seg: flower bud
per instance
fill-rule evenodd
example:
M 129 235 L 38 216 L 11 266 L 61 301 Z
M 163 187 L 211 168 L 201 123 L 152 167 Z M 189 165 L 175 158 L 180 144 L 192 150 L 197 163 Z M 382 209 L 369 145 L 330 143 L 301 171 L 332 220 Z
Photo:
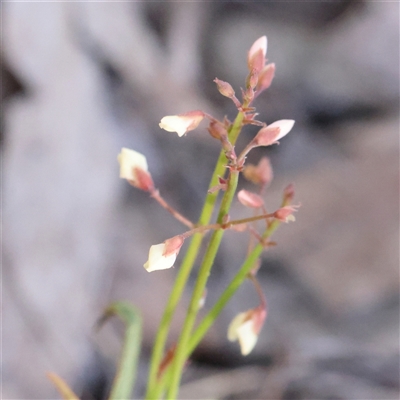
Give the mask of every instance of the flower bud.
M 177 255 L 179 252 L 184 242 L 184 238 L 180 235 L 178 235 L 166 240 L 164 243 L 164 248 L 163 257 L 167 257 L 173 254 Z
M 279 140 L 289 133 L 293 126 L 295 121 L 293 120 L 279 120 L 261 129 L 253 140 L 255 146 L 268 146 L 274 144 Z
M 207 129 L 211 136 L 216 139 L 221 140 L 227 140 L 228 138 L 228 133 L 224 126 L 220 123 L 215 121 L 211 121 Z
M 258 336 L 266 317 L 266 309 L 262 306 L 238 314 L 231 322 L 228 329 L 228 341 L 239 341 L 242 356 L 248 355 L 254 348 L 258 339 Z
M 280 130 L 280 132 L 278 136 L 275 140 L 278 141 L 289 133 L 293 127 L 295 122 L 294 120 L 279 120 L 269 125 L 270 128 L 273 128 L 278 127 Z
M 284 200 L 285 203 L 289 203 L 293 200 L 295 192 L 294 191 L 294 186 L 293 184 L 289 184 L 284 190 L 283 194 Z
M 269 185 L 273 178 L 273 173 L 271 165 L 269 159 L 266 157 L 262 157 L 259 162 L 257 166 L 251 164 L 245 167 L 243 173 L 246 179 L 257 185 L 261 185 L 265 186 Z
M 263 206 L 264 202 L 262 198 L 258 195 L 249 191 L 243 189 L 243 190 L 239 191 L 237 196 L 240 203 L 247 207 L 254 208 L 259 208 Z
M 122 148 L 120 153 L 117 158 L 120 165 L 120 178 L 127 179 L 130 184 L 142 190 L 146 191 L 150 191 L 155 188 L 151 176 L 148 171 L 148 167 L 146 157 L 140 153 L 130 149 Z
M 280 135 L 280 131 L 279 127 L 273 127 L 267 126 L 260 129 L 257 134 L 253 139 L 254 147 L 261 146 L 269 146 L 276 143 L 277 142 L 276 138 Z
M 291 206 L 285 206 L 281 208 L 274 212 L 274 218 L 286 223 L 291 221 L 295 221 L 295 216 L 294 218 L 293 212 L 297 211 L 298 206 L 300 205 L 295 205 Z
M 227 82 L 220 80 L 217 78 L 215 78 L 214 81 L 216 84 L 219 91 L 222 95 L 226 97 L 231 98 L 236 95 L 231 85 Z
M 164 243 L 150 246 L 149 255 L 148 261 L 144 264 L 144 268 L 149 272 L 171 268 L 174 264 L 180 249 L 183 243 L 183 238 L 179 236 L 166 240 Z
M 265 59 L 267 51 L 267 36 L 262 36 L 254 42 L 249 51 L 247 61 L 249 70 L 251 71 L 254 69 L 260 72 L 265 63 Z
M 167 116 L 162 118 L 159 124 L 160 128 L 170 132 L 176 132 L 180 137 L 192 130 L 196 129 L 199 124 L 205 116 L 202 111 L 193 111 L 186 113 L 177 115 Z
M 247 90 L 246 91 L 246 95 L 248 96 L 252 94 L 254 95 L 253 90 L 257 85 L 258 84 L 259 76 L 259 71 L 253 69 L 248 76 L 246 83 Z
M 261 92 L 269 88 L 271 84 L 275 74 L 275 65 L 276 64 L 273 63 L 266 65 L 261 71 L 258 78 L 258 81 L 256 89 L 257 89 L 257 92 Z

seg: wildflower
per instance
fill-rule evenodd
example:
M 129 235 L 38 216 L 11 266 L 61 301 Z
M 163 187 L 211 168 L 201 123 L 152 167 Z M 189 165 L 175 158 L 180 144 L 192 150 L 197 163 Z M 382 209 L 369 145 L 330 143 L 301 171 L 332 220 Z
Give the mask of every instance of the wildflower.
M 145 191 L 150 191 L 154 189 L 153 179 L 148 171 L 148 167 L 146 157 L 140 153 L 130 149 L 126 148 L 122 148 L 120 153 L 117 158 L 120 165 L 120 178 L 126 179 L 133 186 Z
M 285 203 L 289 203 L 293 200 L 295 192 L 294 190 L 294 186 L 293 184 L 289 184 L 284 190 L 283 194 L 284 200 Z
M 149 272 L 171 268 L 174 264 L 180 249 L 183 243 L 184 239 L 180 236 L 176 236 L 172 238 L 167 240 L 163 243 L 151 246 L 149 252 L 149 256 L 148 261 L 144 264 L 144 268 Z
M 261 129 L 253 140 L 255 147 L 260 146 L 268 146 L 276 143 L 282 138 L 288 134 L 292 128 L 295 122 L 294 120 L 279 120 Z
M 216 83 L 218 90 L 222 95 L 226 97 L 231 98 L 235 96 L 235 92 L 231 85 L 227 82 L 220 80 L 217 78 L 215 78 L 214 81 Z
M 268 127 L 272 129 L 276 127 L 280 129 L 279 134 L 275 139 L 275 141 L 278 141 L 289 133 L 293 127 L 295 122 L 294 120 L 279 120 L 269 125 Z
M 168 116 L 162 118 L 159 124 L 160 128 L 170 132 L 176 132 L 180 137 L 188 132 L 197 128 L 197 127 L 204 117 L 204 113 L 201 111 L 192 111 L 187 113 L 183 114 Z
M 274 218 L 286 223 L 291 221 L 295 221 L 295 216 L 294 218 L 293 212 L 297 211 L 297 208 L 301 205 L 295 205 L 291 206 L 285 206 L 281 208 L 274 212 Z
M 272 63 L 271 64 L 267 64 L 261 71 L 259 75 L 256 90 L 257 88 L 257 92 L 261 92 L 269 88 L 271 84 L 274 77 L 275 71 L 275 65 L 276 64 Z
M 228 341 L 239 341 L 242 356 L 248 355 L 254 348 L 258 339 L 258 336 L 266 317 L 266 310 L 264 306 L 260 306 L 238 314 L 231 322 L 228 329 Z
M 249 51 L 248 56 L 248 67 L 250 71 L 254 70 L 260 71 L 264 67 L 267 50 L 267 36 L 262 36 L 254 42 Z
M 259 208 L 263 206 L 264 202 L 262 198 L 258 195 L 249 191 L 243 189 L 243 190 L 239 191 L 237 196 L 240 203 L 247 207 L 254 208 Z

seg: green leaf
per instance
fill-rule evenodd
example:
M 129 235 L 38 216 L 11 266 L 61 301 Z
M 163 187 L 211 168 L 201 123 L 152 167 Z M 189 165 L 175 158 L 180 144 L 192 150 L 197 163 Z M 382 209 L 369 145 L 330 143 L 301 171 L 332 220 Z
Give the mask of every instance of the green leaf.
M 106 308 L 103 315 L 98 322 L 98 327 L 101 327 L 111 316 L 117 316 L 125 323 L 126 327 L 125 337 L 120 360 L 117 372 L 113 382 L 110 395 L 108 400 L 126 400 L 130 398 L 135 382 L 137 366 L 140 352 L 142 327 L 142 320 L 139 311 L 133 306 L 126 302 L 115 302 Z

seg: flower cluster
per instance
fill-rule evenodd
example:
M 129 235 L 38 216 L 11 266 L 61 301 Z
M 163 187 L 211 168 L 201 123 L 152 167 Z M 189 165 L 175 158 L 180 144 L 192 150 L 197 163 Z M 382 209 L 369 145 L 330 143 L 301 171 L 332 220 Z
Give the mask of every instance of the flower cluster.
M 237 110 L 236 118 L 232 122 L 226 117 L 220 120 L 205 112 L 198 110 L 162 117 L 159 127 L 169 132 L 176 132 L 180 138 L 196 128 L 204 121 L 208 123 L 207 130 L 211 137 L 217 140 L 221 148 L 220 155 L 214 170 L 198 222 L 194 223 L 179 212 L 164 199 L 157 188 L 149 171 L 146 156 L 134 150 L 123 148 L 118 156 L 121 177 L 134 187 L 146 192 L 175 218 L 185 226 L 187 230 L 160 243 L 151 246 L 144 267 L 147 272 L 167 270 L 178 264 L 177 273 L 155 340 L 150 365 L 146 399 L 177 399 L 181 376 L 188 359 L 226 305 L 246 279 L 252 281 L 260 303 L 255 307 L 239 313 L 228 326 L 227 337 L 229 341 L 238 341 L 242 355 L 247 356 L 254 348 L 267 315 L 267 303 L 257 276 L 261 264 L 261 252 L 277 244 L 270 239 L 276 229 L 283 223 L 295 220 L 293 214 L 300 206 L 292 204 L 294 193 L 293 185 L 288 185 L 284 190 L 280 206 L 268 213 L 264 195 L 273 178 L 271 163 L 267 157 L 262 157 L 257 165 L 246 164 L 247 155 L 256 147 L 275 145 L 290 132 L 294 124 L 294 120 L 284 119 L 268 124 L 256 119 L 257 115 L 253 102 L 261 93 L 270 87 L 275 73 L 275 64 L 266 62 L 267 38 L 263 36 L 255 41 L 247 55 L 248 74 L 239 99 L 230 83 L 217 78 L 214 81 L 220 94 L 232 101 Z M 230 282 L 204 317 L 200 319 L 199 310 L 204 307 L 207 293 L 207 282 L 214 264 L 224 233 L 228 228 L 242 233 L 247 232 L 250 237 L 247 256 Z M 125 348 L 130 351 L 123 351 L 119 371 L 111 389 L 110 398 L 130 398 L 139 354 L 141 323 L 141 318 L 136 309 L 126 302 L 115 302 L 107 308 L 99 324 L 112 315 L 118 315 L 125 323 L 130 333 L 126 335 Z M 189 277 L 194 271 L 196 276 L 179 339 L 167 349 L 167 345 L 172 323 Z M 237 151 L 236 142 L 242 130 L 247 125 L 255 125 L 260 129 L 241 151 Z M 54 374 L 48 375 L 64 398 L 78 399 L 63 380 Z M 250 217 L 239 219 L 231 218 L 230 211 L 232 202 L 237 201 L 249 210 Z M 255 186 L 254 190 L 241 189 L 237 192 L 240 173 Z M 179 254 L 186 240 L 193 235 L 182 262 Z M 204 253 L 198 268 L 194 269 L 202 249 Z M 216 220 L 211 222 L 215 214 Z M 204 234 L 212 232 L 210 236 Z
M 196 233 L 203 233 L 209 230 L 223 230 L 227 229 L 246 230 L 256 237 L 259 243 L 266 248 L 271 245 L 267 235 L 258 233 L 255 227 L 258 220 L 266 221 L 267 232 L 272 229 L 274 221 L 283 222 L 294 221 L 293 213 L 298 207 L 290 204 L 293 196 L 293 190 L 286 189 L 282 206 L 272 213 L 267 214 L 262 194 L 274 178 L 270 162 L 267 157 L 262 157 L 258 165 L 246 165 L 245 161 L 249 152 L 256 147 L 275 145 L 290 132 L 294 124 L 294 120 L 284 119 L 268 124 L 254 119 L 257 115 L 252 103 L 259 94 L 270 87 L 275 73 L 275 64 L 271 63 L 267 64 L 267 38 L 263 36 L 254 42 L 248 53 L 247 64 L 249 72 L 245 87 L 242 91 L 242 101 L 238 99 L 233 88 L 229 83 L 217 78 L 214 81 L 219 92 L 224 96 L 232 100 L 238 111 L 238 119 L 232 122 L 225 118 L 221 121 L 200 110 L 191 111 L 183 114 L 165 116 L 160 120 L 159 127 L 169 132 L 176 132 L 180 138 L 196 128 L 204 120 L 208 120 L 208 133 L 220 142 L 228 175 L 218 177 L 219 184 L 208 189 L 210 194 L 232 190 L 232 175 L 242 173 L 244 177 L 260 188 L 258 193 L 247 190 L 240 190 L 236 197 L 241 204 L 254 210 L 256 215 L 243 220 L 232 220 L 228 214 L 214 224 L 196 226 L 167 204 L 155 188 L 145 156 L 133 150 L 123 148 L 118 157 L 120 165 L 120 177 L 127 180 L 132 186 L 148 192 L 165 208 L 178 219 L 190 228 L 190 230 L 156 245 L 150 247 L 148 259 L 143 267 L 149 272 L 168 269 L 174 266 L 185 239 Z M 255 345 L 260 331 L 266 317 L 266 303 L 256 279 L 256 268 L 251 272 L 251 278 L 255 283 L 260 299 L 260 305 L 250 310 L 238 314 L 231 323 L 228 330 L 228 339 L 232 341 L 238 340 L 243 355 L 249 354 Z M 235 146 L 237 135 L 235 131 L 240 132 L 241 128 L 248 124 L 259 126 L 259 130 L 238 155 Z

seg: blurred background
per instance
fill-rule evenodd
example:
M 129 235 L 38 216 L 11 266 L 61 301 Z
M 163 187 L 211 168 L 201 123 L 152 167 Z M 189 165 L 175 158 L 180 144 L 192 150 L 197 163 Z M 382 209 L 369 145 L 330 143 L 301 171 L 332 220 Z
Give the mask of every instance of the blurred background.
M 284 186 L 295 183 L 296 201 L 302 204 L 294 222 L 281 227 L 273 239 L 279 244 L 264 254 L 259 277 L 269 304 L 269 315 L 254 352 L 242 358 L 237 343 L 228 343 L 225 332 L 232 317 L 258 304 L 251 283 L 242 287 L 194 355 L 184 377 L 181 399 L 397 399 L 399 395 L 399 118 L 399 3 L 341 0 L 329 2 L 253 2 L 240 0 L 227 2 L 6 2 L 2 9 L 2 70 L 3 246 L 3 319 L 2 378 L 4 399 L 55 399 L 58 395 L 44 374 L 52 370 L 64 378 L 83 399 L 104 400 L 110 387 L 123 336 L 123 326 L 116 320 L 95 333 L 94 324 L 110 300 L 130 300 L 142 310 L 144 321 L 144 342 L 134 399 L 143 395 L 152 341 L 180 259 L 174 269 L 150 274 L 143 269 L 149 247 L 185 229 L 146 195 L 118 178 L 117 154 L 124 145 L 146 154 L 155 183 L 168 201 L 194 221 L 198 218 L 219 147 L 202 126 L 182 139 L 157 127 L 162 116 L 201 108 L 219 118 L 235 116 L 235 106 L 218 93 L 212 80 L 216 77 L 231 83 L 238 94 L 246 76 L 246 54 L 253 41 L 263 35 L 268 35 L 268 60 L 277 64 L 276 76 L 271 88 L 256 100 L 259 119 L 270 123 L 281 118 L 297 120 L 293 130 L 278 146 L 253 152 L 248 159 L 255 164 L 263 154 L 270 157 L 276 176 L 265 198 L 270 210 L 278 206 Z M 206 308 L 214 302 L 243 260 L 247 249 L 243 235 L 228 231 L 210 278 Z M 175 321 L 170 343 L 176 339 L 188 300 L 188 291 Z M 241 148 L 255 133 L 248 127 L 236 147 Z M 244 216 L 247 212 L 236 204 L 231 215 Z M 252 188 L 242 180 L 240 187 Z

